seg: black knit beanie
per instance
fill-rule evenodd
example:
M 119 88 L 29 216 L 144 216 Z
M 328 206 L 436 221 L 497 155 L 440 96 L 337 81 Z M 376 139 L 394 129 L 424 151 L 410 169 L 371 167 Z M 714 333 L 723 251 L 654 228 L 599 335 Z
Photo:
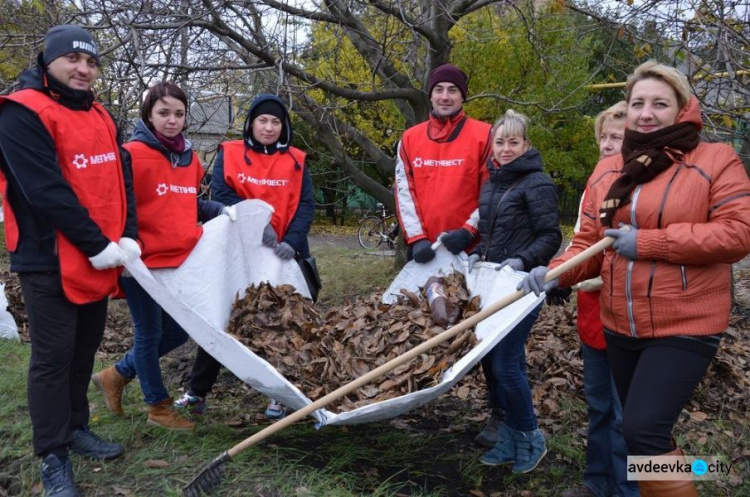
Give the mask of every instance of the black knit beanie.
M 254 107 L 251 112 L 250 119 L 251 122 L 261 115 L 271 115 L 278 118 L 284 124 L 286 117 L 285 109 L 275 100 L 266 100 Z
M 454 84 L 460 91 L 464 100 L 466 100 L 467 94 L 467 76 L 461 69 L 451 64 L 443 64 L 435 69 L 431 74 L 428 81 L 428 95 L 431 95 L 433 89 L 438 83 L 447 82 Z
M 48 66 L 51 62 L 59 57 L 69 53 L 85 53 L 91 56 L 99 63 L 99 58 L 98 51 L 92 36 L 89 32 L 77 25 L 59 25 L 50 29 L 45 36 L 45 48 L 43 54 L 43 63 Z

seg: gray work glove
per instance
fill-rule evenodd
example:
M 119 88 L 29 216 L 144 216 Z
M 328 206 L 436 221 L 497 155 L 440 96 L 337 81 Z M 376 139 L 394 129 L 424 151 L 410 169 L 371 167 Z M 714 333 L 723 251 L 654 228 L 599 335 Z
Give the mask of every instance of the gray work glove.
M 508 258 L 498 266 L 494 269 L 499 272 L 503 267 L 507 266 L 511 268 L 512 270 L 517 271 L 524 271 L 524 264 L 522 260 L 518 258 Z
M 123 237 L 118 241 L 118 245 L 122 251 L 124 255 L 126 262 L 131 262 L 139 258 L 142 252 L 140 247 L 136 240 L 128 237 Z
M 428 239 L 422 239 L 412 244 L 412 252 L 413 260 L 419 263 L 425 263 L 431 261 L 435 256 L 435 251 L 432 249 L 431 244 Z
M 295 251 L 289 244 L 285 242 L 280 242 L 276 247 L 274 252 L 277 256 L 283 260 L 288 260 L 294 257 Z
M 278 242 L 276 233 L 272 226 L 270 222 L 269 222 L 264 229 L 262 237 L 262 244 L 266 246 L 271 248 L 275 248 Z
M 439 237 L 443 244 L 451 253 L 455 255 L 459 253 L 469 246 L 474 239 L 474 235 L 464 228 L 450 231 L 443 234 Z
M 477 253 L 472 253 L 468 258 L 468 272 L 470 273 L 473 269 L 474 268 L 475 264 L 481 260 L 481 256 Z
M 613 245 L 613 248 L 617 254 L 631 260 L 637 260 L 637 237 L 638 229 L 632 226 L 628 226 L 629 230 L 625 231 L 620 229 L 608 229 L 604 231 L 604 235 L 612 237 L 616 239 Z M 620 224 L 621 228 L 626 225 Z
M 110 242 L 103 251 L 89 258 L 92 265 L 95 269 L 100 270 L 110 269 L 124 264 L 126 257 L 122 249 L 115 242 Z
M 526 294 L 532 292 L 538 296 L 543 292 L 546 292 L 557 287 L 559 283 L 557 278 L 545 283 L 544 280 L 550 269 L 544 266 L 539 266 L 532 269 L 529 273 L 517 287 L 517 290 L 521 290 Z
M 225 215 L 229 218 L 231 222 L 235 222 L 237 220 L 236 207 L 234 206 L 226 206 L 221 210 L 221 214 Z

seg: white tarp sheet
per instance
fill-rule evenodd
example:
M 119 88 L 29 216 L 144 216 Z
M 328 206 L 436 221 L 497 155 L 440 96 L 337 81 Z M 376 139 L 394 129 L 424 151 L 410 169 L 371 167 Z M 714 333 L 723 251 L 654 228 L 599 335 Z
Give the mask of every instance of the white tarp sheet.
M 225 216 L 220 216 L 204 225 L 204 234 L 191 254 L 179 268 L 150 271 L 140 260 L 126 264 L 127 269 L 160 305 L 181 325 L 196 342 L 242 380 L 260 392 L 279 401 L 292 409 L 299 409 L 312 402 L 272 366 L 225 332 L 235 295 L 242 297 L 248 285 L 267 281 L 275 285 L 288 283 L 302 289 L 301 294 L 310 297 L 296 261 L 282 261 L 261 244 L 262 232 L 271 217 L 272 208 L 263 201 L 247 200 L 237 205 L 238 220 L 233 223 Z M 455 385 L 481 358 L 494 345 L 542 299 L 529 295 L 477 325 L 477 334 L 481 342 L 445 373 L 440 383 L 430 388 L 342 413 L 320 409 L 313 414 L 320 424 L 358 424 L 393 418 L 431 401 Z M 439 247 L 436 259 L 427 264 L 408 263 L 385 294 L 384 300 L 391 298 L 402 287 L 415 291 L 432 274 L 447 274 L 455 269 L 466 273 L 466 262 Z M 481 295 L 484 306 L 514 291 L 520 276 L 506 269 L 496 273 L 494 264 L 481 263 L 467 277 L 467 286 L 473 295 Z

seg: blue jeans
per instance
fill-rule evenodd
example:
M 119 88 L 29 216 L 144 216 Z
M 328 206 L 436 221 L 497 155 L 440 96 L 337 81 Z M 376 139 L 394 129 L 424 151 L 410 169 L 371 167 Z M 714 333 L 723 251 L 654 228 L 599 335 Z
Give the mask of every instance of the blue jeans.
M 513 430 L 528 432 L 538 428 L 537 420 L 534 411 L 529 383 L 526 374 L 526 368 L 525 347 L 527 338 L 539 314 L 543 303 L 534 309 L 493 348 L 482 360 L 483 369 L 488 389 L 490 409 L 501 408 L 505 413 L 505 424 Z
M 153 406 L 170 397 L 163 383 L 159 362 L 159 358 L 186 342 L 188 335 L 150 296 L 132 277 L 122 277 L 119 282 L 124 290 L 134 325 L 134 346 L 115 366 L 116 370 L 126 378 L 131 379 L 138 376 L 145 402 Z
M 584 473 L 584 483 L 599 497 L 614 495 L 626 497 L 639 496 L 637 481 L 627 481 L 626 466 L 627 449 L 622 430 L 622 409 L 612 377 L 607 351 L 595 349 L 582 343 L 582 349 L 584 372 L 584 392 L 586 397 L 589 422 L 588 427 L 588 440 L 586 452 L 586 467 Z

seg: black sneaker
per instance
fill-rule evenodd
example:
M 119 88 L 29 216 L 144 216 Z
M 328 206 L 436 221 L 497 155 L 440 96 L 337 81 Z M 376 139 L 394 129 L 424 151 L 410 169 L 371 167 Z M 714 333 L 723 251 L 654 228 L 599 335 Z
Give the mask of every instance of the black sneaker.
M 113 459 L 121 455 L 124 451 L 123 446 L 119 444 L 110 442 L 106 442 L 101 439 L 87 427 L 74 430 L 72 434 L 73 441 L 70 450 L 77 455 L 98 460 L 106 460 Z
M 41 474 L 45 497 L 78 497 L 79 494 L 75 485 L 73 472 L 71 462 L 67 457 L 62 460 L 54 454 L 49 454 L 43 459 L 41 469 Z

